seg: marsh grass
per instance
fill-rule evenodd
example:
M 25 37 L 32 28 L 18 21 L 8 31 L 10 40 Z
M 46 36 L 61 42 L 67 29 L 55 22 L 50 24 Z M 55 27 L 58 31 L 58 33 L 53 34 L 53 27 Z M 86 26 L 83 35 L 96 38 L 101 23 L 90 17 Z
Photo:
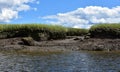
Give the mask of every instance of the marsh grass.
M 66 36 L 82 36 L 87 35 L 89 30 L 85 29 L 75 28 L 67 28 L 67 30 L 68 30 L 66 34 L 68 35 Z
M 95 37 L 104 38 L 120 38 L 120 24 L 96 24 L 98 25 L 93 25 L 90 29 L 89 31 L 91 35 L 91 37 Z
M 91 38 L 92 37 L 107 38 L 120 38 L 120 24 L 101 24 L 93 25 L 89 30 L 87 29 L 71 28 L 69 28 L 57 25 L 40 24 L 39 24 L 0 24 L 0 38 L 4 38 L 19 37 L 32 37 L 36 40 L 40 39 L 41 36 L 41 39 L 65 39 L 67 35 L 68 36 L 84 36 L 90 33 Z
M 53 38 L 64 38 L 65 36 L 64 32 L 65 33 L 66 32 L 66 28 L 61 26 L 56 25 L 52 25 L 38 24 L 1 24 L 0 27 L 0 32 L 7 35 L 7 37 L 18 37 L 29 36 L 33 35 L 37 33 L 46 33 L 51 36 L 48 37 Z
M 40 37 L 46 38 L 42 36 L 45 36 L 49 38 L 47 39 L 62 39 L 66 38 L 67 35 L 72 36 L 77 36 L 86 34 L 88 31 L 89 30 L 83 29 L 70 28 L 62 27 L 64 26 L 54 25 L 39 24 L 0 24 L 0 38 L 4 38 L 17 37 L 30 37 L 30 36 L 36 39 L 38 39 Z

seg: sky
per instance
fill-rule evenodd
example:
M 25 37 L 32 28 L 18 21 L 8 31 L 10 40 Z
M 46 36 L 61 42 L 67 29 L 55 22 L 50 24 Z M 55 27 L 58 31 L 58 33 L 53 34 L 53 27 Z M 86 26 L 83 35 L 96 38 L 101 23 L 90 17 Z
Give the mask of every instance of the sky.
M 70 0 L 72 1 L 68 0 L 0 0 L 0 24 L 7 24 L 5 23 L 12 24 L 18 24 L 31 23 L 54 24 L 60 25 L 68 27 L 81 28 L 89 28 L 93 25 L 103 23 L 120 23 L 120 0 Z

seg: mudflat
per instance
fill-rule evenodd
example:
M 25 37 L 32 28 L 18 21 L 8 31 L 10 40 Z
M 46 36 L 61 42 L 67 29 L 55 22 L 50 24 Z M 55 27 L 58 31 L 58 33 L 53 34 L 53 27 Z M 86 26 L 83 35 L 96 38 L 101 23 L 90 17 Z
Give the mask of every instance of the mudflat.
M 33 40 L 32 43 L 33 41 L 34 45 L 28 45 L 24 44 L 24 41 L 23 43 L 22 38 L 18 37 L 20 38 L 12 38 L 4 39 L 0 39 L 0 51 L 21 51 L 25 52 L 28 51 L 32 52 L 36 51 L 34 52 L 39 52 L 44 51 L 42 52 L 53 51 L 78 51 L 82 50 L 89 51 L 119 51 L 120 49 L 120 39 L 104 39 L 96 38 L 82 39 L 84 40 L 78 39 L 82 37 L 75 38 L 77 37 L 75 37 L 68 38 L 61 40 L 54 40 L 42 41 L 38 41 L 40 42 Z

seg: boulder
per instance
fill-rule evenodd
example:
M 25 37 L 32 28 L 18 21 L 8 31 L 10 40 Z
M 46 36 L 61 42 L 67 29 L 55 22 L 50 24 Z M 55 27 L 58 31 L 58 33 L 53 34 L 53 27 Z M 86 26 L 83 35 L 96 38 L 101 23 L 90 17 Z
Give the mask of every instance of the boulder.
M 84 41 L 84 37 L 77 37 L 75 38 L 73 39 L 75 40 Z
M 44 41 L 48 40 L 49 36 L 47 33 L 35 33 L 31 35 L 34 40 L 39 41 Z
M 79 40 L 79 38 L 74 38 L 74 40 Z
M 24 45 L 33 46 L 35 45 L 35 41 L 31 38 L 33 37 L 25 37 L 21 39 Z
M 83 38 L 87 39 L 90 39 L 90 36 L 86 36 Z
M 92 50 L 97 51 L 104 51 L 105 49 L 104 50 L 104 45 L 96 45 L 94 49 Z

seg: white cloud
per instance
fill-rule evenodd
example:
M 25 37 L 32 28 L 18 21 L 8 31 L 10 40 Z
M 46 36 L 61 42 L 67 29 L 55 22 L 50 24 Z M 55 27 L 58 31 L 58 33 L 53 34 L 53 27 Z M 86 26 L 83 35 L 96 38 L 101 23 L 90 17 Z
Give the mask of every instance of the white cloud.
M 2 9 L 0 16 L 0 22 L 4 22 L 2 21 L 7 22 L 11 21 L 9 20 L 11 19 L 19 17 L 18 16 L 18 12 L 16 11 L 12 11 L 14 10 L 3 8 L 5 9 Z
M 65 26 L 84 28 L 89 28 L 92 24 L 103 23 L 120 23 L 120 6 L 115 7 L 111 8 L 96 6 L 90 6 L 83 8 L 79 8 L 76 10 L 70 12 L 64 13 L 59 13 L 56 15 L 44 16 L 43 19 L 48 20 L 46 21 L 50 23 L 61 24 Z
M 22 5 L 18 7 L 17 10 L 18 11 L 26 11 L 30 9 L 30 6 L 28 5 Z
M 0 23 L 3 22 L 10 22 L 10 20 L 17 18 L 18 18 L 18 15 L 20 11 L 26 11 L 31 9 L 31 7 L 27 4 L 30 3 L 35 2 L 35 0 L 0 0 Z

